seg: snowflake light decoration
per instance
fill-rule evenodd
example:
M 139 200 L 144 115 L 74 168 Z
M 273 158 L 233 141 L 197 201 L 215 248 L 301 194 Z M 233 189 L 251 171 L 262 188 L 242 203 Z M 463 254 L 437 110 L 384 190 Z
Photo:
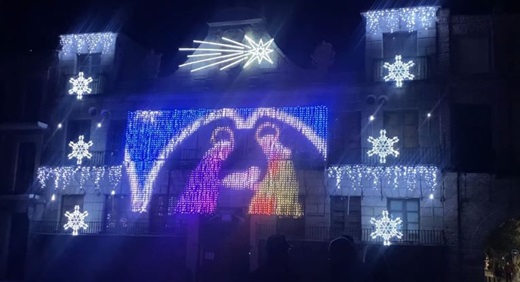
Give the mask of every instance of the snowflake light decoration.
M 377 138 L 369 137 L 368 140 L 372 144 L 373 148 L 367 152 L 368 156 L 377 155 L 379 156 L 380 163 L 386 163 L 386 157 L 391 155 L 398 158 L 399 152 L 393 148 L 393 145 L 399 141 L 398 137 L 387 138 L 386 134 L 386 130 L 380 130 L 380 136 Z
M 371 238 L 375 239 L 379 237 L 383 238 L 384 242 L 382 243 L 386 246 L 390 246 L 390 239 L 395 238 L 401 239 L 403 235 L 400 230 L 402 221 L 399 217 L 393 220 L 389 218 L 388 210 L 383 210 L 381 219 L 371 218 L 370 223 L 374 225 L 375 231 L 370 234 Z
M 77 94 L 77 100 L 81 100 L 83 96 L 83 94 L 89 94 L 93 91 L 92 90 L 89 86 L 89 84 L 93 81 L 92 77 L 84 78 L 84 74 L 83 72 L 79 72 L 78 76 L 75 80 L 75 78 L 70 78 L 69 82 L 72 84 L 72 88 L 68 91 L 70 95 Z
M 85 229 L 89 227 L 88 226 L 84 221 L 85 217 L 89 216 L 88 215 L 88 211 L 86 211 L 80 212 L 80 208 L 79 205 L 75 205 L 74 210 L 71 214 L 69 211 L 65 212 L 65 217 L 69 218 L 68 219 L 68 221 L 64 226 L 64 230 L 72 229 L 73 231 L 72 235 L 77 237 L 78 233 L 78 230 L 81 228 Z
M 93 155 L 89 152 L 89 148 L 93 145 L 93 141 L 85 142 L 84 141 L 84 137 L 85 136 L 81 135 L 78 138 L 78 142 L 74 143 L 73 141 L 70 141 L 69 145 L 72 149 L 72 153 L 68 154 L 68 159 L 77 158 L 77 165 L 81 165 L 83 157 L 84 158 L 90 159 Z
M 247 67 L 256 60 L 259 65 L 265 60 L 272 64 L 273 64 L 269 54 L 273 52 L 273 48 L 269 48 L 273 41 L 273 38 L 265 42 L 261 38 L 257 43 L 246 35 L 245 38 L 248 44 L 244 44 L 222 36 L 222 40 L 232 44 L 195 40 L 193 42 L 195 43 L 216 46 L 216 48 L 179 48 L 179 51 L 198 51 L 202 53 L 198 54 L 194 54 L 188 55 L 188 58 L 201 58 L 178 66 L 181 67 L 192 65 L 199 65 L 201 66 L 190 70 L 193 72 L 214 66 L 226 63 L 220 70 L 223 70 L 238 64 L 243 61 L 247 60 L 243 68 Z
M 402 87 L 403 80 L 413 80 L 414 75 L 410 73 L 410 68 L 414 66 L 414 62 L 410 60 L 406 63 L 403 63 L 401 55 L 397 55 L 395 58 L 395 62 L 391 64 L 387 62 L 384 63 L 383 67 L 389 70 L 389 74 L 384 77 L 384 81 L 395 81 L 397 87 Z

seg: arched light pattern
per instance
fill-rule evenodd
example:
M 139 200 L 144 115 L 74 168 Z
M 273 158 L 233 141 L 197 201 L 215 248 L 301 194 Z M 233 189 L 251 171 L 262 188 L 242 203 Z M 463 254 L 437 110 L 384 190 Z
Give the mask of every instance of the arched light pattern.
M 396 81 L 396 87 L 402 87 L 403 81 L 406 80 L 413 80 L 415 76 L 410 73 L 410 68 L 416 64 L 411 60 L 406 63 L 402 62 L 402 58 L 400 54 L 395 57 L 395 62 L 391 63 L 387 62 L 384 63 L 383 67 L 388 70 L 388 74 L 384 78 L 385 81 Z
M 88 215 L 88 211 L 86 211 L 80 212 L 80 207 L 79 205 L 75 205 L 74 210 L 73 212 L 66 211 L 64 215 L 68 220 L 66 224 L 64 224 L 64 230 L 72 229 L 72 234 L 73 236 L 77 236 L 80 229 L 86 229 L 88 228 L 88 224 L 86 224 L 84 220 Z
M 422 6 L 418 7 L 414 7 L 397 9 L 377 10 L 369 11 L 361 14 L 366 18 L 366 33 L 373 34 L 401 31 L 407 31 L 411 32 L 417 30 L 430 29 L 435 27 L 436 19 L 436 13 L 439 7 L 435 6 Z
M 241 130 L 254 129 L 258 121 L 266 118 L 277 121 L 294 130 L 311 144 L 322 158 L 326 160 L 327 120 L 327 109 L 322 106 L 314 107 L 258 108 L 245 108 L 212 110 L 208 109 L 163 111 L 155 117 L 155 122 L 151 123 L 141 117 L 148 115 L 143 111 L 129 112 L 125 157 L 125 163 L 132 193 L 132 210 L 138 212 L 146 212 L 156 179 L 165 162 L 174 151 L 189 137 L 195 134 L 202 127 L 214 122 L 221 120 L 232 122 L 235 129 Z M 216 191 L 214 187 L 221 185 L 207 180 L 208 187 L 202 192 L 194 192 L 191 196 L 185 195 L 184 200 L 189 207 L 179 207 L 180 212 L 204 213 L 212 211 L 215 193 L 207 191 Z M 191 178 L 187 185 L 186 191 L 189 191 L 191 186 L 206 181 L 197 178 L 214 175 L 215 171 L 219 169 L 218 158 L 210 158 L 208 154 L 223 157 L 230 148 L 222 148 L 218 151 L 208 151 L 197 168 L 191 174 Z M 245 187 L 243 183 L 233 185 L 228 178 L 223 184 L 232 189 L 238 189 L 237 187 Z M 195 203 L 202 200 L 212 202 L 202 205 Z M 247 172 L 236 172 L 247 176 Z M 242 179 L 236 175 L 234 179 Z M 205 195 L 200 197 L 194 195 Z
M 37 178 L 41 188 L 43 189 L 49 187 L 55 190 L 60 189 L 65 192 L 72 192 L 66 190 L 67 188 L 76 187 L 83 189 L 88 186 L 92 186 L 96 190 L 100 190 L 101 183 L 108 181 L 110 190 L 116 188 L 121 181 L 122 175 L 122 166 L 95 167 L 75 166 L 50 167 L 44 166 L 37 169 Z
M 328 177 L 334 180 L 337 189 L 341 189 L 341 187 L 350 187 L 355 190 L 365 188 L 380 189 L 382 184 L 394 189 L 405 188 L 410 191 L 414 191 L 420 188 L 421 182 L 424 183 L 423 190 L 432 192 L 437 188 L 440 171 L 437 167 L 433 166 L 378 166 L 356 165 L 346 165 L 344 166 L 332 166 L 327 169 Z
M 82 54 L 102 53 L 103 54 L 112 54 L 114 51 L 117 34 L 108 32 L 106 33 L 92 33 L 78 34 L 60 35 L 60 43 L 62 47 L 61 51 L 63 55 Z
M 79 72 L 79 73 L 77 78 L 73 78 L 71 77 L 69 81 L 72 85 L 70 86 L 72 86 L 69 90 L 69 94 L 72 95 L 76 94 L 78 100 L 81 100 L 84 94 L 91 94 L 92 90 L 89 86 L 89 84 L 93 81 L 92 77 L 85 78 L 83 72 Z
M 264 60 L 272 64 L 273 64 L 270 54 L 274 51 L 270 47 L 274 39 L 271 39 L 265 42 L 261 39 L 257 42 L 245 35 L 246 44 L 241 43 L 222 36 L 222 39 L 225 43 L 195 40 L 193 42 L 202 45 L 197 48 L 179 48 L 179 51 L 195 51 L 198 53 L 189 55 L 188 58 L 196 58 L 191 61 L 184 64 L 179 65 L 179 67 L 183 67 L 192 65 L 196 67 L 190 71 L 193 72 L 211 67 L 217 65 L 223 65 L 219 70 L 223 70 L 237 65 L 243 61 L 245 61 L 244 68 L 248 67 L 251 63 L 255 61 L 260 65 Z
M 370 223 L 374 225 L 375 230 L 370 234 L 372 239 L 375 239 L 379 237 L 383 238 L 383 245 L 387 246 L 391 245 L 390 240 L 393 238 L 401 239 L 403 235 L 401 228 L 402 220 L 398 217 L 394 219 L 390 219 L 389 214 L 387 210 L 383 210 L 381 218 L 377 219 L 375 218 L 371 218 Z

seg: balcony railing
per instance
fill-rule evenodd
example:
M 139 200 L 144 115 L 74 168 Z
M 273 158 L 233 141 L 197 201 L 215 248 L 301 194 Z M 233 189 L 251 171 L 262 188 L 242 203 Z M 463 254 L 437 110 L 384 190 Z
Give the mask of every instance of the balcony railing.
M 81 161 L 83 166 L 101 166 L 105 165 L 107 166 L 118 165 L 122 164 L 124 157 L 122 151 L 89 151 L 93 156 L 89 159 L 85 158 Z M 60 166 L 75 165 L 77 160 L 74 158 L 69 160 L 67 156 L 70 152 L 58 151 L 47 151 L 42 154 L 41 164 L 45 166 Z
M 437 147 L 427 147 L 405 148 L 398 148 L 399 157 L 387 156 L 385 165 L 435 165 L 441 167 L 445 166 L 450 157 L 449 152 L 445 149 L 439 146 Z M 380 165 L 378 155 L 368 156 L 368 152 L 372 148 L 361 148 L 357 149 L 337 150 L 342 157 L 330 156 L 331 163 L 354 164 L 376 165 Z M 333 155 L 335 152 L 331 152 Z
M 423 80 L 428 79 L 429 74 L 430 70 L 429 71 L 430 66 L 428 63 L 428 57 L 423 56 L 421 57 L 403 57 L 402 61 L 406 63 L 410 60 L 414 62 L 414 66 L 410 68 L 410 73 L 414 75 L 414 80 Z M 395 59 L 391 58 L 385 59 L 378 59 L 374 60 L 373 67 L 373 81 L 378 82 L 384 81 L 384 77 L 388 74 L 388 70 L 383 67 L 385 62 L 393 63 Z
M 176 236 L 186 236 L 186 226 L 181 224 L 171 224 L 167 226 L 169 228 L 157 228 L 157 226 L 152 225 L 148 222 L 98 222 L 100 221 L 90 222 L 84 222 L 89 226 L 85 229 L 81 229 L 77 232 L 80 234 L 97 235 L 153 235 Z M 70 234 L 73 232 L 69 229 L 65 230 L 63 226 L 64 222 L 54 221 L 33 221 L 31 224 L 31 233 L 36 234 Z
M 304 232 L 284 232 L 288 239 L 293 240 L 320 241 L 328 241 L 341 236 L 348 235 L 352 236 L 356 242 L 382 244 L 383 240 L 380 238 L 372 239 L 371 233 L 375 230 L 371 228 L 351 229 L 332 228 L 323 226 L 311 226 L 303 228 Z M 445 245 L 445 238 L 443 230 L 403 230 L 403 236 L 400 240 L 395 238 L 391 240 L 392 244 L 407 245 Z M 279 232 L 275 225 L 257 224 L 256 227 L 256 235 L 258 239 L 265 239 L 269 236 L 278 232 Z

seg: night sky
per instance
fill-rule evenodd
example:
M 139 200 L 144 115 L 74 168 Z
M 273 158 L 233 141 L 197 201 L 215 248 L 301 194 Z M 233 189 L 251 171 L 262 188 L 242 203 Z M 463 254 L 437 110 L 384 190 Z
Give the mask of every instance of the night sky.
M 410 0 L 406 1 L 372 0 L 264 0 L 220 0 L 216 1 L 190 0 L 179 1 L 171 0 L 128 0 L 124 1 L 106 0 L 85 1 L 77 0 L 14 0 L 0 2 L 0 27 L 4 36 L 2 47 L 2 56 L 12 56 L 16 54 L 50 54 L 58 48 L 59 34 L 71 33 L 109 31 L 122 32 L 142 45 L 164 54 L 163 67 L 167 73 L 169 68 L 174 68 L 178 47 L 189 45 L 193 39 L 203 38 L 207 30 L 206 22 L 210 21 L 215 10 L 228 7 L 239 6 L 253 8 L 266 18 L 268 30 L 284 53 L 299 66 L 306 68 L 311 67 L 310 56 L 317 44 L 324 40 L 332 43 L 336 51 L 336 69 L 359 69 L 363 62 L 363 39 L 364 27 L 360 12 L 376 8 L 403 7 L 422 4 L 434 4 L 449 8 L 456 13 L 489 13 L 493 5 L 502 7 L 509 11 L 512 4 L 504 0 Z

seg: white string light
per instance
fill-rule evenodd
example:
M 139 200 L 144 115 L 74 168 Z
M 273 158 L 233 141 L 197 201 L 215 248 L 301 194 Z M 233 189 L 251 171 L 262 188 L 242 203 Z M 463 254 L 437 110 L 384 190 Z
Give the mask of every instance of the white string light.
M 115 43 L 117 34 L 108 32 L 109 33 L 94 33 L 78 34 L 60 35 L 60 43 L 62 47 L 61 51 L 63 55 L 78 54 L 86 54 L 99 53 L 106 54 L 113 53 L 115 47 Z
M 394 189 L 405 188 L 412 192 L 418 188 L 418 184 L 422 181 L 425 187 L 428 187 L 430 192 L 433 193 L 438 185 L 437 181 L 440 170 L 434 166 L 390 166 L 386 167 L 380 166 L 354 165 L 345 165 L 343 166 L 332 166 L 327 169 L 328 177 L 334 180 L 336 189 L 341 189 L 341 187 L 350 187 L 354 190 L 361 189 L 361 187 L 366 187 L 375 189 L 379 189 L 380 182 Z
M 64 230 L 72 229 L 73 233 L 72 232 L 73 237 L 78 235 L 78 230 L 82 228 L 87 230 L 88 226 L 89 225 L 85 223 L 84 220 L 88 215 L 88 211 L 86 211 L 80 212 L 80 208 L 79 205 L 75 205 L 74 210 L 73 212 L 66 211 L 64 215 L 68 218 L 68 222 L 64 225 Z
M 390 239 L 395 238 L 401 239 L 404 234 L 400 231 L 401 227 L 402 221 L 399 217 L 393 220 L 389 218 L 389 214 L 387 210 L 383 210 L 381 219 L 371 218 L 370 223 L 374 225 L 375 231 L 370 234 L 371 238 L 375 239 L 379 237 L 383 238 L 383 245 L 387 246 L 391 245 Z
M 411 60 L 406 63 L 402 62 L 402 58 L 401 55 L 396 55 L 394 63 L 385 62 L 383 66 L 386 69 L 388 69 L 388 74 L 384 78 L 385 81 L 396 81 L 396 87 L 401 87 L 404 80 L 414 80 L 414 75 L 410 73 L 410 68 L 416 64 Z
M 367 152 L 368 156 L 377 155 L 379 156 L 380 163 L 386 163 L 386 157 L 390 155 L 397 157 L 399 156 L 399 152 L 393 148 L 393 145 L 399 141 L 398 137 L 387 138 L 386 134 L 386 130 L 380 130 L 380 136 L 377 138 L 369 137 L 368 140 L 372 144 L 373 148 Z
M 69 141 L 69 146 L 72 148 L 72 152 L 68 155 L 68 159 L 76 158 L 78 163 L 76 164 L 81 165 L 83 157 L 84 158 L 90 159 L 93 155 L 89 152 L 89 148 L 93 145 L 93 141 L 85 142 L 84 141 L 84 137 L 85 136 L 81 135 L 78 138 L 78 142 Z
M 122 165 L 117 166 L 101 167 L 88 167 L 84 166 L 80 167 L 71 166 L 59 167 L 38 167 L 37 174 L 38 181 L 42 189 L 46 188 L 50 183 L 55 182 L 50 188 L 57 190 L 60 188 L 64 190 L 67 188 L 71 188 L 70 184 L 73 180 L 78 182 L 79 186 L 84 189 L 87 186 L 94 186 L 95 190 L 100 190 L 100 182 L 108 180 L 111 189 L 114 189 L 120 183 L 122 176 Z M 79 173 L 79 179 L 77 177 Z
M 424 30 L 434 28 L 436 21 L 436 13 L 439 7 L 435 6 L 419 6 L 421 7 L 416 7 L 396 9 L 380 10 L 369 11 L 361 14 L 366 18 L 366 31 L 368 34 L 372 34 L 401 31 L 406 31 L 411 32 L 417 30 Z

